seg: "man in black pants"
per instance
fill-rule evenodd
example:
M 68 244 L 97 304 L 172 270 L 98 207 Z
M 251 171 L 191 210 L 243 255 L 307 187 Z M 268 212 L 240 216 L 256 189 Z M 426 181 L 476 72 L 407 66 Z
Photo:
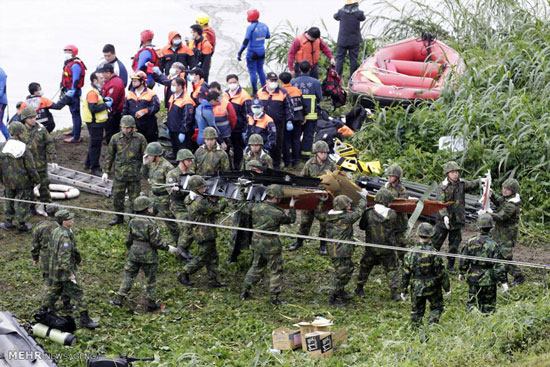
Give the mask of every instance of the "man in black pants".
M 340 76 L 342 76 L 345 57 L 349 52 L 350 60 L 350 77 L 357 68 L 357 60 L 362 39 L 360 23 L 366 19 L 364 13 L 358 7 L 358 0 L 346 0 L 345 6 L 338 11 L 334 16 L 334 19 L 340 22 L 337 44 L 336 63 L 336 70 Z

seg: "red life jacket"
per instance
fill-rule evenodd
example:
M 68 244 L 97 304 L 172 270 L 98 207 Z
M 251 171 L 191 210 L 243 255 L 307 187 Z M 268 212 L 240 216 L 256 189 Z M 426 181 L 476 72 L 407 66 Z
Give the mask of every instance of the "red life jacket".
M 149 50 L 152 56 L 151 60 L 150 61 L 154 66 L 158 66 L 160 58 L 156 50 L 150 45 L 146 46 L 145 46 L 138 50 L 136 54 L 133 59 L 132 68 L 135 71 L 137 71 L 138 62 L 140 54 L 145 50 Z
M 63 70 L 62 81 L 62 87 L 66 89 L 72 89 L 73 77 L 71 67 L 76 63 L 80 64 L 81 70 L 80 74 L 76 88 L 81 89 L 84 84 L 85 75 L 86 67 L 82 61 L 78 58 L 74 58 L 69 60 L 68 60 L 64 66 Z

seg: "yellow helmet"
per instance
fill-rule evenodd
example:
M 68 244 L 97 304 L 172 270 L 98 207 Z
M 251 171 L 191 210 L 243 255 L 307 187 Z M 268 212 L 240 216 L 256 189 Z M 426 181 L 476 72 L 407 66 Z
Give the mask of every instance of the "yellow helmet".
M 205 13 L 199 13 L 196 18 L 196 23 L 201 26 L 204 26 L 208 24 L 210 20 L 209 16 Z

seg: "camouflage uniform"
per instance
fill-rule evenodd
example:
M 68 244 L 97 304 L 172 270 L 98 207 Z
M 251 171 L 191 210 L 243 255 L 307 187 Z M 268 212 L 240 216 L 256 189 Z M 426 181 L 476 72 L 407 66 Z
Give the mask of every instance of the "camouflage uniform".
M 199 270 L 205 265 L 210 286 L 218 283 L 218 272 L 219 258 L 216 246 L 217 230 L 213 227 L 196 225 L 193 229 L 193 239 L 198 243 L 198 254 L 184 267 L 183 272 L 189 275 L 193 274 Z M 226 208 L 227 204 L 225 200 L 215 201 L 192 191 L 185 200 L 188 211 L 189 218 L 197 222 L 210 223 L 215 223 L 216 215 L 220 213 Z
M 163 218 L 168 218 L 173 219 L 175 218 L 170 208 L 170 199 L 168 190 L 165 186 L 168 173 L 175 168 L 172 164 L 162 157 L 160 157 L 160 161 L 157 163 L 151 163 L 149 162 L 143 165 L 142 173 L 144 178 L 148 179 L 151 185 L 151 196 L 153 203 L 154 215 Z M 179 230 L 177 222 L 165 221 L 165 223 L 168 228 L 173 239 L 174 244 L 177 244 L 179 237 Z
M 429 323 L 438 323 L 444 308 L 444 304 L 442 292 L 442 287 L 447 293 L 450 289 L 449 278 L 444 267 L 443 261 L 441 257 L 429 254 L 409 252 L 405 255 L 403 267 L 402 282 L 403 292 L 406 294 L 410 283 L 412 310 L 411 315 L 411 321 L 415 324 L 421 324 L 426 308 L 426 302 L 430 301 L 430 310 Z M 415 249 L 429 251 L 436 251 L 429 243 L 420 241 L 412 248 Z
M 404 248 L 408 246 L 407 245 L 406 233 L 408 229 L 408 213 L 397 213 L 397 219 L 395 225 L 395 246 Z M 408 194 L 406 189 L 404 185 L 400 182 L 395 185 L 391 185 L 388 181 L 385 186 L 392 194 L 396 198 L 408 198 Z M 402 263 L 405 253 L 404 251 L 398 251 L 397 254 Z
M 47 162 L 54 163 L 56 159 L 56 152 L 55 145 L 46 128 L 37 122 L 31 129 L 27 128 L 27 146 L 33 157 L 37 171 L 40 177 L 40 186 L 39 191 L 40 197 L 40 201 L 45 202 L 51 202 L 51 197 L 49 187 L 50 182 L 49 179 Z
M 37 172 L 33 157 L 31 152 L 26 145 L 22 153 L 18 151 L 17 156 L 7 153 L 7 149 L 12 145 L 16 145 L 25 144 L 14 138 L 10 138 L 5 144 L 0 145 L 0 180 L 4 187 L 4 196 L 7 198 L 12 198 L 24 200 L 33 200 L 33 187 L 40 182 L 40 177 Z M 8 225 L 11 225 L 14 218 L 21 225 L 29 220 L 31 216 L 30 211 L 30 204 L 24 203 L 16 203 L 12 201 L 4 201 L 4 214 Z
M 274 235 L 262 234 L 254 232 L 252 239 L 252 245 L 254 256 L 252 264 L 246 275 L 244 280 L 245 290 L 248 290 L 262 278 L 262 272 L 265 267 L 269 268 L 270 286 L 270 291 L 271 295 L 275 296 L 281 293 L 283 268 L 282 245 L 278 236 Z M 252 228 L 262 230 L 279 232 L 281 225 L 294 223 L 296 219 L 296 209 L 291 207 L 288 214 L 274 203 L 266 202 L 260 203 L 248 203 L 242 208 L 242 212 L 252 218 Z
M 180 190 L 170 190 L 170 209 L 175 218 L 179 220 L 188 220 L 188 212 L 185 203 L 185 199 L 188 195 L 187 192 Z M 189 249 L 193 239 L 192 234 L 192 226 L 187 224 L 177 223 L 179 230 L 179 237 L 177 243 L 177 245 L 183 249 Z M 176 166 L 175 168 L 169 171 L 166 177 L 166 184 L 179 184 L 183 180 L 185 176 L 194 174 L 194 167 L 191 167 L 188 172 L 182 173 L 180 167 Z
M 258 154 L 254 154 L 250 151 L 246 152 L 244 156 L 242 169 L 245 169 L 247 163 L 248 163 L 253 160 L 256 160 L 262 164 L 264 171 L 267 169 L 273 169 L 273 161 L 270 155 L 267 153 L 262 149 Z
M 128 225 L 128 231 L 126 245 L 129 251 L 127 257 L 124 269 L 125 273 L 123 281 L 118 292 L 119 296 L 125 298 L 128 294 L 133 285 L 134 280 L 137 276 L 141 268 L 147 280 L 146 293 L 148 300 L 153 300 L 156 283 L 156 275 L 158 267 L 158 257 L 157 250 L 168 250 L 168 245 L 162 243 L 162 240 L 158 226 L 153 219 L 137 217 L 131 219 Z
M 40 261 L 40 266 L 45 283 L 48 285 L 49 271 L 49 248 L 54 230 L 60 226 L 54 219 L 47 219 L 42 221 L 34 227 L 32 235 L 32 247 L 31 254 L 34 261 Z
M 467 304 L 467 311 L 471 311 L 472 308 L 477 306 L 482 313 L 489 313 L 495 310 L 496 302 L 496 288 L 498 282 L 506 283 L 506 274 L 504 264 L 465 259 L 460 259 L 459 266 L 460 274 L 465 275 L 469 288 L 469 298 Z M 464 255 L 499 259 L 503 259 L 499 246 L 491 237 L 488 233 L 481 233 L 480 235 L 470 238 L 460 252 Z
M 126 191 L 127 191 L 131 204 L 139 196 L 141 175 L 140 171 L 142 166 L 142 158 L 145 152 L 147 141 L 143 135 L 134 131 L 128 138 L 123 132 L 119 132 L 112 136 L 107 149 L 105 161 L 105 173 L 109 173 L 113 167 L 114 169 L 113 186 L 112 190 L 114 210 L 118 212 L 124 212 L 124 203 Z
M 195 153 L 196 163 L 197 168 L 196 173 L 201 176 L 214 176 L 221 172 L 226 172 L 230 170 L 229 159 L 227 153 L 221 149 L 221 148 L 217 143 L 213 150 L 208 150 L 205 143 L 197 149 Z

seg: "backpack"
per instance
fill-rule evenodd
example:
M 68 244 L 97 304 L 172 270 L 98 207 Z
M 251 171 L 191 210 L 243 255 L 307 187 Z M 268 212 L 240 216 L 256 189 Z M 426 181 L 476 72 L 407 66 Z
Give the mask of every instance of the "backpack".
M 60 316 L 50 311 L 33 315 L 35 319 L 38 323 L 41 323 L 53 329 L 59 330 L 63 332 L 73 333 L 76 329 L 76 324 L 74 318 L 71 316 Z
M 329 116 L 327 111 L 321 109 L 319 115 L 320 119 L 317 121 L 315 138 L 314 142 L 321 141 L 325 141 L 328 145 L 331 153 L 333 151 L 334 143 L 335 138 L 342 140 L 342 136 L 337 130 L 343 126 L 343 124 L 341 121 L 333 118 Z
M 344 105 L 346 101 L 347 94 L 342 87 L 341 78 L 336 71 L 335 67 L 331 65 L 328 69 L 326 78 L 322 84 L 322 90 L 323 96 L 331 97 L 331 102 L 334 108 L 340 107 Z

